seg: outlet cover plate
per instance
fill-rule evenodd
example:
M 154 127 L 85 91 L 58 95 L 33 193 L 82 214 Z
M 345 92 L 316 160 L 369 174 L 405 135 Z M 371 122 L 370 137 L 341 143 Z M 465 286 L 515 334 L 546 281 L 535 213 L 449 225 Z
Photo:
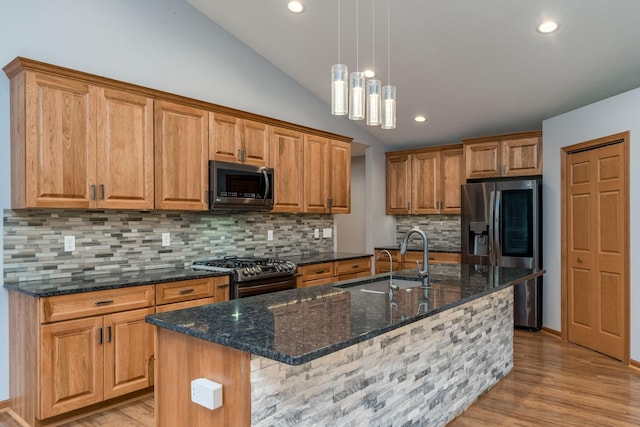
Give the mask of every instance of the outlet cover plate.
M 170 246 L 170 233 L 168 232 L 163 232 L 162 235 L 162 245 L 163 247 Z
M 332 228 L 323 228 L 323 238 L 331 238 L 332 236 Z

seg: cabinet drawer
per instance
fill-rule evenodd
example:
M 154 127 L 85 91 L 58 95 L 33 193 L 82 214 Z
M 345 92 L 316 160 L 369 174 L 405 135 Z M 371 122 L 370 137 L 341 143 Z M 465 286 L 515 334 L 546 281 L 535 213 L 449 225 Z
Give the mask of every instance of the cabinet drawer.
M 307 280 L 302 282 L 302 287 L 308 287 L 322 285 L 332 283 L 336 281 L 335 277 L 331 276 L 332 277 L 323 278 L 312 280 Z
M 432 252 L 429 256 L 430 263 L 438 264 L 443 263 L 453 263 L 460 264 L 461 257 L 459 253 L 452 253 Z
M 146 285 L 106 290 L 49 297 L 40 299 L 40 316 L 42 323 L 46 323 L 111 313 L 115 312 L 147 307 L 154 305 L 154 285 Z
M 335 267 L 334 262 L 328 262 L 330 263 L 315 264 L 302 267 L 302 280 L 305 281 L 315 280 L 325 278 L 332 278 L 335 274 Z
M 337 261 L 336 266 L 336 275 L 341 276 L 346 274 L 350 274 L 362 272 L 371 271 L 371 257 L 352 260 Z
M 215 303 L 215 298 L 210 297 L 208 298 L 204 298 L 186 301 L 169 304 L 161 305 L 156 307 L 156 313 L 160 313 L 165 312 L 182 309 L 200 306 Z
M 214 282 L 213 278 L 201 278 L 176 282 L 164 283 L 156 285 L 156 304 L 160 305 L 209 297 L 214 297 Z
M 341 275 L 337 277 L 337 280 L 341 281 L 343 280 L 347 280 L 367 277 L 371 275 L 370 271 L 362 271 L 362 272 L 346 274 Z

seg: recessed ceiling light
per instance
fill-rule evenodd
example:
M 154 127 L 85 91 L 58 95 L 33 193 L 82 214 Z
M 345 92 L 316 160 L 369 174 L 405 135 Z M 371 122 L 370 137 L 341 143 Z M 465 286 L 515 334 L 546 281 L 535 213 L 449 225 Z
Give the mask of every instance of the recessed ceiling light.
M 364 69 L 364 76 L 367 78 L 371 78 L 375 77 L 375 73 L 374 71 L 370 69 L 366 69 L 365 71 Z
M 554 32 L 559 28 L 559 24 L 556 22 L 551 20 L 547 20 L 542 23 L 537 27 L 537 31 L 543 34 L 548 34 Z
M 426 117 L 421 115 L 419 115 L 414 117 L 414 121 L 419 122 L 417 123 L 422 123 L 427 121 Z
M 289 1 L 287 6 L 288 10 L 292 12 L 293 13 L 301 13 L 304 11 L 304 7 L 302 3 L 299 1 L 294 1 Z

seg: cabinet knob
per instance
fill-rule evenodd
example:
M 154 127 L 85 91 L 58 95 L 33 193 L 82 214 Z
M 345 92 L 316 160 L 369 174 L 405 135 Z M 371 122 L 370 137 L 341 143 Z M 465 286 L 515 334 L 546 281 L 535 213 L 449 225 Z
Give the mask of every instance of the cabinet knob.
M 577 260 L 578 263 L 582 263 L 583 261 L 581 257 L 578 257 Z

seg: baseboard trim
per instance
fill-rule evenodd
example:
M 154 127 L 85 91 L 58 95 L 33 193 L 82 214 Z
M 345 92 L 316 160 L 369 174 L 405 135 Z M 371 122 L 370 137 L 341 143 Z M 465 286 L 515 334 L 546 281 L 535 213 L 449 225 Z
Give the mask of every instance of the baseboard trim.
M 542 327 L 541 330 L 542 331 L 557 338 L 561 338 L 562 336 L 561 332 L 547 327 Z
M 5 401 L 0 401 L 0 411 L 6 409 L 4 408 L 8 408 L 10 405 L 10 400 L 3 400 Z
M 630 363 L 629 361 L 630 366 L 636 369 L 640 369 L 640 362 L 632 359 L 630 359 Z

